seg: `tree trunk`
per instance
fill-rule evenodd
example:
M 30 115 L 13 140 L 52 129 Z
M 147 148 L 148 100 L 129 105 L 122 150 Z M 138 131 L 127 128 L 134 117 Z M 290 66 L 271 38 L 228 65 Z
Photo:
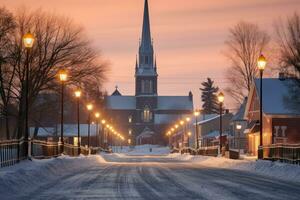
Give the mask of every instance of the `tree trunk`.
M 7 105 L 4 109 L 5 124 L 6 134 L 6 139 L 9 140 L 11 138 L 10 135 L 9 119 L 9 117 Z
M 24 104 L 25 104 L 24 98 L 21 97 L 19 105 L 19 107 L 17 119 L 17 127 L 18 125 L 17 134 L 17 138 L 19 139 L 24 136 L 25 122 L 25 108 Z

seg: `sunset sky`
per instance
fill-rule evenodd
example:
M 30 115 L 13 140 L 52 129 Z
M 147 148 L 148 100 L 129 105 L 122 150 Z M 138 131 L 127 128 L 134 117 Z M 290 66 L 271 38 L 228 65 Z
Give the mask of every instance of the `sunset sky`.
M 224 73 L 229 64 L 221 52 L 225 50 L 224 43 L 228 35 L 228 29 L 241 20 L 258 23 L 260 27 L 272 33 L 274 21 L 280 18 L 285 19 L 289 15 L 300 10 L 300 0 L 212 0 L 208 1 L 194 0 L 149 0 L 151 27 L 157 59 L 159 78 L 159 95 L 187 95 L 190 89 L 194 94 L 194 99 L 196 106 L 200 106 L 200 83 L 208 77 L 212 78 L 220 88 L 224 88 L 228 83 L 224 78 Z M 88 35 L 94 42 L 97 48 L 101 49 L 103 56 L 112 64 L 108 82 L 105 86 L 110 93 L 114 90 L 115 85 L 119 86 L 121 93 L 130 95 L 134 94 L 134 75 L 135 57 L 138 51 L 138 43 L 141 33 L 143 6 L 144 0 L 18 0 L 0 0 L 1 5 L 13 10 L 24 5 L 33 9 L 39 8 L 72 18 L 74 22 L 84 26 Z M 231 102 L 226 103 L 231 106 Z

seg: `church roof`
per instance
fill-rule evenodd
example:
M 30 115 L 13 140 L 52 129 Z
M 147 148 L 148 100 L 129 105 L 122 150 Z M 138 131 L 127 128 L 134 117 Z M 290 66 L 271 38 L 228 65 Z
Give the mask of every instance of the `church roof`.
M 158 96 L 158 100 L 157 109 L 160 110 L 193 110 L 193 102 L 190 98 L 189 96 Z
M 112 96 L 122 96 L 122 95 L 119 91 L 117 87 L 116 88 L 115 90 L 112 94 Z
M 157 110 L 193 110 L 193 102 L 194 101 L 190 100 L 189 96 L 159 96 L 158 95 Z M 106 109 L 125 110 L 135 110 L 136 108 L 136 97 L 134 96 L 107 96 L 106 99 Z
M 166 124 L 173 123 L 173 122 L 189 116 L 191 115 L 185 114 L 187 115 L 177 114 L 155 114 L 154 116 L 154 120 L 155 124 Z
M 136 108 L 136 100 L 135 96 L 108 96 L 105 98 L 106 102 L 106 107 L 107 109 L 124 110 L 135 110 Z

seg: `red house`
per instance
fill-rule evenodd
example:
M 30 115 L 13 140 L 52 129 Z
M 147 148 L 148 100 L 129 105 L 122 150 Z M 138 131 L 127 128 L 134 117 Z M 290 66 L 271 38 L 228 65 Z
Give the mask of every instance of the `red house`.
M 280 77 L 282 78 L 267 78 L 263 79 L 263 93 L 262 97 L 263 107 L 263 145 L 276 144 L 276 143 L 295 144 L 300 143 L 300 97 L 299 93 L 300 87 L 295 79 L 286 78 Z M 259 107 L 260 109 L 260 80 L 256 79 L 250 91 L 247 103 L 246 105 L 245 118 L 248 122 L 248 128 L 244 131 L 247 133 L 248 141 L 248 150 L 250 154 L 257 155 L 260 138 Z

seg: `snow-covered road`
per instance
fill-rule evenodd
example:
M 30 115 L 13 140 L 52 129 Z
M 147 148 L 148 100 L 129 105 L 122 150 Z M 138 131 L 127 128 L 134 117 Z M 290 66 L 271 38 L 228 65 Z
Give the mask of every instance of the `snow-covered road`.
M 168 156 L 147 155 L 149 156 L 117 154 L 107 155 L 101 155 L 77 158 L 71 158 L 65 157 L 44 161 L 25 162 L 10 168 L 0 170 L 0 200 L 11 199 L 95 199 L 147 199 L 151 200 L 160 199 L 166 200 L 167 199 L 228 199 L 232 200 L 243 199 L 278 199 L 300 200 L 300 182 L 283 180 L 243 170 L 231 169 L 219 167 L 213 167 L 183 159 L 179 159 L 172 156 Z

